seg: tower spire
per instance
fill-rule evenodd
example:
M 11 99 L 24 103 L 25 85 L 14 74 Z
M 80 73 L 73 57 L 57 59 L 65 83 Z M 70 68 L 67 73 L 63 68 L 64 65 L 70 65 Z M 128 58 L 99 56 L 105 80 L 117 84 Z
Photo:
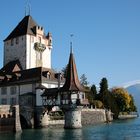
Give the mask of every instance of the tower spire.
M 29 0 L 26 1 L 25 10 L 25 16 L 30 15 L 31 9 L 31 5 L 29 1 Z
M 73 53 L 73 48 L 72 37 L 75 35 L 71 34 L 70 35 L 71 39 L 70 44 L 70 53 Z

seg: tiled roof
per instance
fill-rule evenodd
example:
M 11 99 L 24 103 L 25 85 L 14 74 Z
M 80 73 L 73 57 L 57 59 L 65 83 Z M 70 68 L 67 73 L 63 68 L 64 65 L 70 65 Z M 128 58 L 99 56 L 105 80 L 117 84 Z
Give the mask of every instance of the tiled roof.
M 26 16 L 19 22 L 19 23 L 15 28 L 10 34 L 4 41 L 6 41 L 16 37 L 28 34 L 32 35 L 36 35 L 35 30 L 35 26 L 39 26 L 38 25 L 33 19 L 30 15 Z
M 39 82 L 39 83 L 43 82 L 47 82 L 49 81 L 50 83 L 53 82 L 57 83 L 58 81 L 57 73 L 51 69 L 41 67 L 29 69 L 24 70 L 20 70 L 20 69 L 16 71 L 17 70 L 13 71 L 13 68 L 18 64 L 15 62 L 19 62 L 17 61 L 13 61 L 9 63 L 0 70 L 0 86 L 14 85 L 22 83 L 28 83 Z M 61 82 L 64 82 L 64 79 L 62 79 Z M 49 76 L 46 74 L 49 73 Z
M 67 69 L 66 77 L 64 85 L 58 89 L 59 88 L 53 88 L 45 89 L 45 92 L 40 96 L 53 96 L 58 94 L 58 92 L 63 92 L 78 91 L 83 91 L 83 92 L 87 91 L 80 83 L 78 77 L 76 66 L 74 58 L 72 51 L 70 54 L 69 61 Z
M 70 54 L 68 66 L 67 68 L 66 79 L 65 83 L 63 87 L 59 89 L 59 92 L 75 91 L 86 91 L 84 87 L 80 84 L 78 77 L 76 66 L 73 53 L 71 52 Z
M 13 60 L 15 61 L 11 61 L 4 66 L 1 70 L 2 71 L 5 73 L 12 73 L 13 72 L 22 70 L 22 67 L 19 61 L 20 60 Z

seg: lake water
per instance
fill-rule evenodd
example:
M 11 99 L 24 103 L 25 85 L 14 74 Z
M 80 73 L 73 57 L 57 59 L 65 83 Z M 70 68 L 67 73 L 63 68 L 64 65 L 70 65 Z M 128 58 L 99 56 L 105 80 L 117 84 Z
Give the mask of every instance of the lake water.
M 0 140 L 140 140 L 140 118 L 136 118 L 138 119 L 134 119 L 122 121 L 115 121 L 111 123 L 107 124 L 93 125 L 95 126 L 89 125 L 90 126 L 85 126 L 81 129 L 70 130 L 66 130 L 62 128 L 54 128 L 56 127 L 51 128 L 39 129 L 34 129 L 24 130 L 22 131 L 24 132 L 15 134 L 11 133 L 5 134 L 0 134 Z

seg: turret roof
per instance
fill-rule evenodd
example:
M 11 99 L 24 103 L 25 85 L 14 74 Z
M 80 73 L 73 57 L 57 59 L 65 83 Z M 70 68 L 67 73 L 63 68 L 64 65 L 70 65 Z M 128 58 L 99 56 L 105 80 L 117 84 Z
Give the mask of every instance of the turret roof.
M 65 83 L 63 87 L 59 89 L 60 92 L 75 91 L 86 91 L 84 87 L 80 84 L 78 77 L 76 66 L 73 53 L 71 52 L 73 51 L 71 51 L 69 59 L 69 62 L 67 68 L 66 79 Z
M 27 16 L 25 16 L 19 23 L 15 28 L 4 41 L 6 41 L 16 37 L 28 34 L 32 35 L 36 35 L 34 27 L 39 25 L 33 20 L 33 18 L 29 15 Z

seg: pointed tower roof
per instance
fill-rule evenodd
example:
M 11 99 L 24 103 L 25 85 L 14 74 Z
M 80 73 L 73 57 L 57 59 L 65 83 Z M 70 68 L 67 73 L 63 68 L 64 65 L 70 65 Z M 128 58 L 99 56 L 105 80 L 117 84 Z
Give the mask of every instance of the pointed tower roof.
M 71 54 L 70 52 L 69 62 L 67 68 L 66 79 L 65 83 L 63 87 L 59 89 L 60 92 L 71 91 L 86 91 L 84 87 L 80 84 L 78 77 L 76 66 L 73 53 L 72 52 L 72 47 L 71 50 Z
M 35 26 L 39 26 L 38 25 L 33 19 L 30 15 L 26 16 L 19 22 L 19 23 L 15 28 L 10 34 L 4 41 L 6 41 L 16 37 L 28 34 L 32 35 L 36 35 L 34 28 Z

